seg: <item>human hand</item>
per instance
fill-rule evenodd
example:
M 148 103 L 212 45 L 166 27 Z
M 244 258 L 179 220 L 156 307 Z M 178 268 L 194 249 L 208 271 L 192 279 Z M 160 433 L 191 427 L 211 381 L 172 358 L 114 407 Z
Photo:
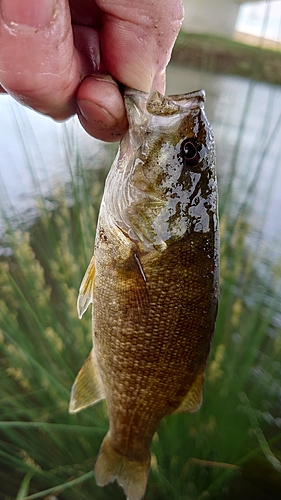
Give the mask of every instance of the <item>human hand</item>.
M 81 123 L 88 133 L 101 140 L 110 141 L 118 140 L 127 130 L 127 122 L 123 99 L 118 87 L 110 78 L 101 78 L 99 74 L 110 75 L 117 81 L 127 86 L 144 91 L 156 89 L 163 93 L 165 86 L 165 68 L 169 61 L 172 48 L 181 25 L 183 10 L 181 0 L 26 0 L 0 0 L 0 91 L 7 92 L 14 97 L 17 101 L 57 120 L 63 120 L 77 113 Z

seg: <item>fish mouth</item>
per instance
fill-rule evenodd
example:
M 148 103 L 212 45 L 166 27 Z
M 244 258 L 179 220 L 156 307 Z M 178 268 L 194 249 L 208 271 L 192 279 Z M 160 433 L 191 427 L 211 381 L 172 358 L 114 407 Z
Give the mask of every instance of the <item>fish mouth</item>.
M 181 112 L 181 110 L 188 108 L 191 109 L 203 105 L 205 101 L 205 90 L 198 90 L 193 92 L 183 94 L 168 96 L 164 96 L 157 91 L 152 91 L 148 98 L 147 105 L 147 109 L 149 113 L 155 115 L 159 116 L 164 115 L 166 116 Z
M 140 109 L 148 111 L 149 114 L 157 116 L 168 116 L 176 114 L 186 110 L 200 107 L 204 108 L 205 96 L 205 90 L 198 90 L 182 94 L 167 96 L 162 95 L 159 91 L 154 90 L 149 93 L 144 92 L 134 89 L 125 86 L 123 92 L 125 101 L 128 106 L 133 105 Z

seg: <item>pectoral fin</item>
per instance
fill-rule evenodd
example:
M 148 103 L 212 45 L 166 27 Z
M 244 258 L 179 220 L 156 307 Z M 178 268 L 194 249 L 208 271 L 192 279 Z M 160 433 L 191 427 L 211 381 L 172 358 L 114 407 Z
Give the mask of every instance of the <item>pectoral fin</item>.
M 119 275 L 117 280 L 117 290 L 120 300 L 120 304 L 127 316 L 128 317 L 132 316 L 139 321 L 143 317 L 148 314 L 149 308 L 149 301 L 146 283 L 146 277 L 140 260 L 134 252 L 119 268 Z
M 95 272 L 95 267 L 94 256 L 93 256 L 86 271 L 80 286 L 79 293 L 77 301 L 77 309 L 79 318 L 81 319 L 84 313 L 88 307 L 90 303 L 93 303 L 93 292 Z
M 69 408 L 69 413 L 75 413 L 87 407 L 96 403 L 100 400 L 104 398 L 101 381 L 96 364 L 95 358 L 93 349 L 83 366 L 80 370 L 78 374 L 72 387 Z
M 194 412 L 199 410 L 201 406 L 203 399 L 203 391 L 204 377 L 204 373 L 200 373 L 197 377 L 181 404 L 175 412 L 175 413 Z

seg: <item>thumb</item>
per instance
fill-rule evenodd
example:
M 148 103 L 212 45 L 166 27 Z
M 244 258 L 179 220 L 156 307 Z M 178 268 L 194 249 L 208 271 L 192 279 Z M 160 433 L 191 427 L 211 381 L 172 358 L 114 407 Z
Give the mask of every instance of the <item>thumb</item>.
M 21 103 L 31 107 L 42 113 L 47 114 L 57 119 L 64 119 L 75 113 L 75 103 L 74 96 L 79 84 L 83 63 L 80 55 L 74 46 L 68 0 L 1 0 L 0 19 L 0 82 L 3 88 Z

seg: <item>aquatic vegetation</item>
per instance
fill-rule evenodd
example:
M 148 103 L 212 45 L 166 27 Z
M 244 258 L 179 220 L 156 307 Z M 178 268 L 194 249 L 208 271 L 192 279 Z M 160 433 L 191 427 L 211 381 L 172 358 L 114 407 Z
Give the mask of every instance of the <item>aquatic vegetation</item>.
M 37 197 L 37 217 L 23 229 L 8 217 L 2 209 L 1 222 L 6 228 L 1 238 L 2 254 L 0 265 L 0 482 L 3 499 L 33 499 L 51 496 L 66 500 L 125 499 L 122 490 L 114 483 L 102 489 L 96 486 L 92 470 L 101 441 L 107 429 L 107 416 L 102 402 L 76 415 L 68 415 L 70 389 L 76 374 L 91 349 L 91 321 L 88 312 L 81 321 L 77 318 L 76 307 L 77 290 L 92 253 L 96 219 L 106 171 L 82 167 L 78 157 L 75 166 L 69 168 L 68 181 L 48 197 Z M 277 499 L 280 486 L 281 421 L 280 417 L 281 373 L 281 322 L 280 307 L 281 285 L 281 262 L 268 259 L 263 242 L 253 248 L 248 242 L 250 205 L 241 204 L 234 211 L 235 193 L 225 181 L 221 187 L 222 210 L 221 217 L 221 297 L 216 331 L 207 371 L 204 400 L 201 410 L 193 414 L 172 415 L 163 421 L 154 437 L 152 445 L 152 471 L 149 479 L 146 500 L 230 499 L 238 496 L 243 498 L 243 486 L 255 483 L 253 468 L 263 477 L 262 491 Z M 109 166 L 112 159 L 105 157 L 104 164 Z

